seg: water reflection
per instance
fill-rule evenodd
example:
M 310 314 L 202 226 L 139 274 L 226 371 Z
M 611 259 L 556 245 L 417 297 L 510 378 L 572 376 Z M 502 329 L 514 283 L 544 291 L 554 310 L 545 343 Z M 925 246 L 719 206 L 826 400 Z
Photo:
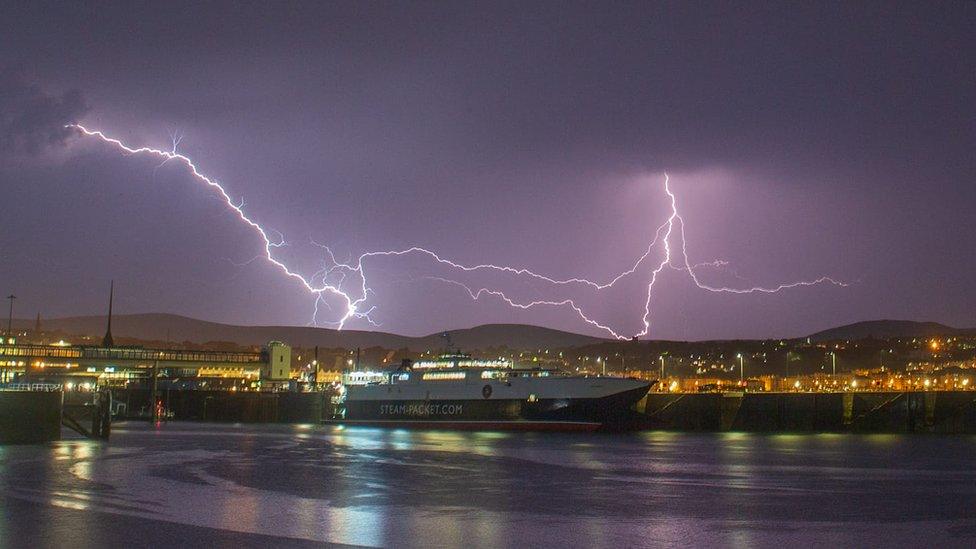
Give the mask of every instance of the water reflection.
M 99 542 L 111 517 L 138 517 L 148 537 L 159 522 L 213 528 L 208 535 L 225 531 L 377 546 L 537 545 L 634 546 L 661 544 L 750 546 L 770 543 L 856 543 L 858 534 L 875 533 L 921 541 L 916 525 L 925 524 L 925 542 L 956 541 L 975 530 L 971 511 L 976 503 L 976 475 L 970 467 L 976 439 L 963 437 L 637 433 L 612 435 L 416 431 L 328 426 L 241 426 L 169 423 L 154 427 L 132 424 L 117 427 L 111 442 L 65 441 L 48 446 L 0 447 L 0 503 L 8 507 L 28 502 L 64 513 L 85 511 L 74 524 L 84 524 Z M 50 531 L 47 541 L 72 545 L 70 537 L 38 518 Z M 11 531 L 7 515 L 0 515 L 0 536 Z

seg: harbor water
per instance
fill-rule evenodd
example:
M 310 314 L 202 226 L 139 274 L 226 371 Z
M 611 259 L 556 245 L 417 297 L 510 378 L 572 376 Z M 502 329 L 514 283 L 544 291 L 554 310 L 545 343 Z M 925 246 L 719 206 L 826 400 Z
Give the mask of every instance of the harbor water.
M 931 435 L 775 434 L 646 432 L 634 433 L 524 433 L 417 431 L 306 425 L 250 425 L 172 422 L 156 426 L 127 421 L 115 425 L 110 441 L 64 440 L 43 445 L 0 445 L 0 547 L 211 546 L 223 547 L 314 546 L 324 543 L 391 547 L 522 546 L 630 547 L 667 545 L 755 547 L 792 546 L 973 546 L 976 542 L 976 437 Z

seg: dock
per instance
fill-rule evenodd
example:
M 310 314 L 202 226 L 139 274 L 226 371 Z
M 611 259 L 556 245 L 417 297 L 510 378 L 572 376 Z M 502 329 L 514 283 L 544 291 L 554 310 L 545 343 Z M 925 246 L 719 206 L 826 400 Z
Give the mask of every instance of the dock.
M 905 391 L 901 392 L 812 392 L 790 393 L 779 392 L 651 393 L 637 405 L 646 426 L 651 428 L 680 431 L 804 432 L 912 433 L 976 434 L 976 391 Z

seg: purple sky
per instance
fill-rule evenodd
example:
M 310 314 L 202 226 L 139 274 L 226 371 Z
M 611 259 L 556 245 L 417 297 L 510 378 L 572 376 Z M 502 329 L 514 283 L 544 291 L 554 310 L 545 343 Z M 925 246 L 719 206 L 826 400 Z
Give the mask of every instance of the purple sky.
M 102 313 L 109 279 L 116 279 L 119 312 L 170 312 L 234 324 L 308 324 L 315 300 L 300 285 L 260 259 L 262 240 L 181 165 L 128 154 L 60 128 L 75 120 L 135 145 L 171 149 L 171 132 L 183 133 L 179 150 L 221 183 L 252 219 L 283 234 L 293 245 L 274 252 L 306 276 L 320 268 L 321 254 L 308 239 L 331 245 L 343 260 L 366 251 L 423 246 L 461 263 L 523 266 L 555 278 L 584 277 L 603 282 L 632 266 L 670 213 L 662 176 L 666 170 L 685 221 L 690 261 L 726 260 L 730 267 L 697 271 L 705 284 L 746 288 L 831 276 L 851 285 L 796 288 L 773 294 L 716 294 L 695 287 L 684 270 L 664 269 L 651 300 L 651 337 L 681 339 L 797 336 L 838 324 L 873 318 L 905 318 L 976 327 L 976 7 L 973 3 L 833 5 L 827 10 L 795 3 L 767 8 L 746 4 L 492 4 L 364 3 L 249 6 L 154 3 L 125 7 L 22 3 L 4 7 L 0 30 L 0 292 L 17 294 L 19 316 Z M 473 302 L 461 288 L 429 279 L 443 276 L 504 291 L 517 300 L 572 298 L 592 318 L 627 336 L 640 330 L 649 273 L 662 257 L 659 246 L 640 270 L 609 290 L 566 289 L 503 275 L 461 276 L 420 257 L 378 259 L 368 264 L 375 318 L 383 330 L 412 335 L 491 322 L 522 322 L 605 336 L 564 306 L 514 310 L 490 295 Z M 321 325 L 342 313 L 341 302 L 319 315 Z M 370 328 L 355 318 L 349 328 Z

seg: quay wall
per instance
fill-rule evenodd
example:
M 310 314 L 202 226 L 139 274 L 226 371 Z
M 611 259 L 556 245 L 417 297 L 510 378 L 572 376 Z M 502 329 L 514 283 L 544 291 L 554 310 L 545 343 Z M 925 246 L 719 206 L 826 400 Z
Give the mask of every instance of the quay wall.
M 751 393 L 651 393 L 638 403 L 634 420 L 624 427 L 690 431 L 807 432 L 911 433 L 976 434 L 976 391 L 929 391 L 923 392 Z M 317 423 L 334 417 L 329 394 L 285 392 L 270 393 L 184 390 L 161 390 L 157 396 L 174 420 L 242 422 Z M 131 418 L 148 417 L 149 391 L 140 389 L 113 390 L 114 402 L 124 406 L 121 416 Z
M 329 395 L 324 393 L 270 392 L 241 392 L 186 390 L 161 390 L 156 395 L 165 410 L 173 414 L 171 419 L 182 420 L 241 422 L 248 423 L 316 423 L 332 417 L 332 408 Z M 114 402 L 124 406 L 120 415 L 131 419 L 148 417 L 149 391 L 144 389 L 113 390 Z
M 888 392 L 808 393 L 690 393 L 681 394 L 651 393 L 637 406 L 646 427 L 682 431 L 812 432 L 917 433 L 976 434 L 976 391 L 929 391 L 924 392 Z
M 63 392 L 0 391 L 0 444 L 11 443 L 39 443 L 60 440 Z

